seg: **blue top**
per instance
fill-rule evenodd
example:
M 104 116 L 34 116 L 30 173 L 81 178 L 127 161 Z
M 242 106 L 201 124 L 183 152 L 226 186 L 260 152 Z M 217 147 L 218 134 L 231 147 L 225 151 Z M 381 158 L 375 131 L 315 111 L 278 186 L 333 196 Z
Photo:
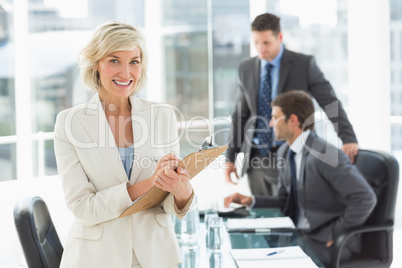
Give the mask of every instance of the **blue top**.
M 122 148 L 118 148 L 119 153 L 121 157 L 123 166 L 126 172 L 128 178 L 130 181 L 130 176 L 132 168 L 134 156 L 134 145 L 131 145 L 133 146 Z

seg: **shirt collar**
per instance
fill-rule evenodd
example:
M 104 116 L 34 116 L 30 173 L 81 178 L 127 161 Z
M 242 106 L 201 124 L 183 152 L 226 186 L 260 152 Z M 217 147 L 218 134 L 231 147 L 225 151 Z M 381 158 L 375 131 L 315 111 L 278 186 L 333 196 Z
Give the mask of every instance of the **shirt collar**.
M 292 144 L 289 148 L 297 154 L 300 153 L 303 149 L 305 142 L 309 136 L 311 132 L 312 131 L 308 129 L 300 134 Z
M 273 65 L 274 67 L 278 67 L 280 64 L 282 56 L 284 51 L 284 47 L 282 43 L 281 46 L 281 47 L 279 52 L 277 56 L 271 61 L 270 62 L 264 59 L 261 59 L 261 67 L 263 68 L 269 63 Z

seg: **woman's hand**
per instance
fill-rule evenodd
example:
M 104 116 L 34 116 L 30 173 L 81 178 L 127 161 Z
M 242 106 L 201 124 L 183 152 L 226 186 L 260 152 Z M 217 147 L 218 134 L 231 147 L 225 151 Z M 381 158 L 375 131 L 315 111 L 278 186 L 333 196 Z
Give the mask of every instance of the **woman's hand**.
M 162 170 L 166 168 L 168 168 L 172 169 L 176 168 L 180 160 L 178 157 L 176 157 L 174 153 L 169 153 L 171 154 L 168 154 L 158 160 L 155 170 L 151 178 L 152 178 L 152 181 L 154 181 L 159 178 L 159 174 L 158 173 Z
M 165 191 L 172 193 L 174 197 L 177 208 L 180 210 L 185 207 L 192 195 L 193 189 L 191 184 L 188 170 L 180 167 L 177 168 L 177 173 L 171 166 L 167 166 L 157 172 L 158 176 L 154 179 L 154 185 L 159 188 Z
M 150 178 L 147 179 L 134 184 L 128 187 L 127 189 L 131 199 L 133 201 L 137 199 L 150 189 L 154 184 L 154 181 L 159 177 L 158 173 L 165 168 L 175 168 L 181 160 L 172 153 L 169 154 L 161 158 L 157 163 L 155 170 L 153 174 Z

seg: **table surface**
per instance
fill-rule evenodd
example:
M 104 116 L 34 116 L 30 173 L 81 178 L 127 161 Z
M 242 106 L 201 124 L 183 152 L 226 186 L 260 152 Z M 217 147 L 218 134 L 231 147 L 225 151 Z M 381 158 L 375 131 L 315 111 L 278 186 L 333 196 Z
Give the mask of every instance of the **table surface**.
M 181 244 L 183 263 L 178 267 L 187 268 L 209 267 L 212 268 L 228 268 L 237 267 L 229 252 L 232 249 L 255 248 L 283 247 L 290 246 L 300 246 L 311 259 L 315 262 L 318 267 L 324 267 L 313 251 L 311 249 L 306 243 L 297 231 L 275 232 L 274 231 L 268 232 L 249 233 L 233 232 L 228 233 L 224 227 L 222 250 L 220 253 L 211 253 L 206 247 L 206 234 L 205 225 L 203 221 L 203 217 L 201 217 L 200 229 L 200 233 L 197 244 Z M 278 217 L 283 216 L 282 212 L 278 209 L 275 208 L 251 209 L 249 218 L 264 217 Z M 228 217 L 224 217 L 224 221 L 226 221 Z

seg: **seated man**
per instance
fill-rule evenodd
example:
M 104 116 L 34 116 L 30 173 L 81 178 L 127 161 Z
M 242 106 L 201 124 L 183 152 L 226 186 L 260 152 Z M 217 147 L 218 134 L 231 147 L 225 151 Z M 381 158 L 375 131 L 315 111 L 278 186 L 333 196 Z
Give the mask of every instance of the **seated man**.
M 314 128 L 314 107 L 310 96 L 301 91 L 289 91 L 276 97 L 272 102 L 272 119 L 269 126 L 274 127 L 276 138 L 287 141 L 278 149 L 279 189 L 277 197 L 258 196 L 249 197 L 237 193 L 225 198 L 225 207 L 232 202 L 246 205 L 252 207 L 280 207 L 285 215 L 291 217 L 298 229 L 302 230 L 308 243 L 325 265 L 329 264 L 331 256 L 331 247 L 335 239 L 343 233 L 363 224 L 369 216 L 376 203 L 376 197 L 372 189 L 356 167 L 351 164 L 347 155 L 317 136 L 312 132 Z M 355 252 L 359 252 L 361 248 L 360 239 L 355 239 L 347 245 L 340 261 L 348 259 Z

